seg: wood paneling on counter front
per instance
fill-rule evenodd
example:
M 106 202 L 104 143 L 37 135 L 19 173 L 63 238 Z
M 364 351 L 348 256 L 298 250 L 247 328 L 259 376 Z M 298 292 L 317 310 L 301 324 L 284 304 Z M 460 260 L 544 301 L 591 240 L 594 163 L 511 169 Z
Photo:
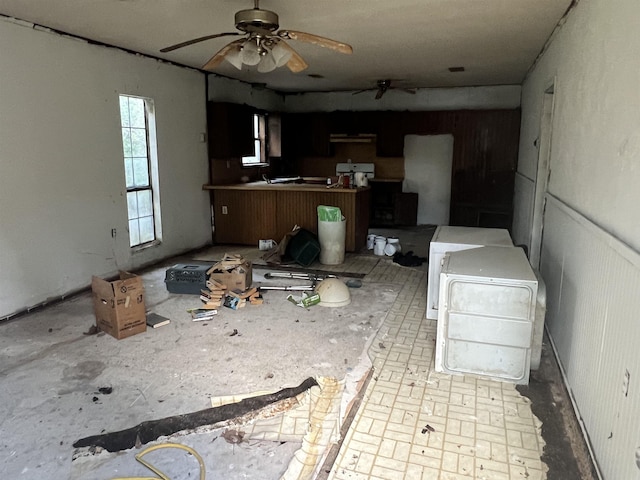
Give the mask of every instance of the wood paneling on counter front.
M 340 190 L 314 186 L 278 185 L 262 185 L 253 187 L 249 185 L 207 186 L 213 197 L 215 230 L 214 237 L 217 243 L 256 245 L 260 239 L 273 239 L 278 242 L 297 225 L 317 234 L 318 228 L 317 205 L 339 206 L 347 222 L 345 244 L 346 251 L 357 251 L 365 246 L 369 223 L 370 188 Z M 223 214 L 223 207 L 226 207 L 227 214 Z
M 276 191 L 252 191 L 217 189 L 212 192 L 214 209 L 214 236 L 217 243 L 257 245 L 259 239 L 273 239 L 279 242 L 276 218 Z M 227 213 L 223 214 L 223 207 L 226 207 Z

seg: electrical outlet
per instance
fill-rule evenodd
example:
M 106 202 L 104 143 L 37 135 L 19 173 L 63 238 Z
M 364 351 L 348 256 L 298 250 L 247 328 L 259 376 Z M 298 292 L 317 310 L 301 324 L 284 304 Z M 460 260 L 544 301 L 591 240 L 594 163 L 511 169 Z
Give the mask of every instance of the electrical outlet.
M 228 214 L 228 210 L 226 205 L 222 206 L 222 213 L 223 215 L 227 215 Z
M 115 238 L 117 233 L 117 232 L 116 228 L 112 228 L 111 230 L 111 234 L 112 238 Z
M 623 382 L 623 392 L 625 397 L 628 396 L 629 390 L 630 376 L 630 372 L 626 369 L 625 372 Z
M 638 468 L 639 470 L 640 468 L 640 448 L 639 446 L 636 450 L 635 455 L 635 461 Z

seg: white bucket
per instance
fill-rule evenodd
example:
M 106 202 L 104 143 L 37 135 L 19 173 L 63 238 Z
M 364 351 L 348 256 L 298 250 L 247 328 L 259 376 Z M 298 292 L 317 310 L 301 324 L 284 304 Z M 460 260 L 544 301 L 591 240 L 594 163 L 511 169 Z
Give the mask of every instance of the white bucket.
M 390 255 L 392 255 L 397 252 L 401 252 L 402 249 L 398 237 L 388 237 L 387 240 L 387 244 L 392 245 L 393 245 L 394 249 L 394 252 Z
M 346 218 L 343 216 L 341 221 L 328 221 L 318 220 L 318 238 L 320 245 L 320 251 L 319 260 L 321 264 L 330 265 L 336 265 L 344 263 L 345 251 L 346 229 Z
M 397 251 L 397 246 L 398 244 L 391 243 L 387 243 L 384 248 L 384 254 L 388 256 L 393 256 L 398 250 Z
M 369 234 L 367 237 L 367 249 L 369 250 L 373 250 L 374 248 L 376 235 L 374 234 Z
M 376 255 L 383 256 L 384 254 L 384 250 L 387 243 L 386 242 L 386 238 L 381 236 L 377 236 L 375 237 L 374 250 L 374 254 Z

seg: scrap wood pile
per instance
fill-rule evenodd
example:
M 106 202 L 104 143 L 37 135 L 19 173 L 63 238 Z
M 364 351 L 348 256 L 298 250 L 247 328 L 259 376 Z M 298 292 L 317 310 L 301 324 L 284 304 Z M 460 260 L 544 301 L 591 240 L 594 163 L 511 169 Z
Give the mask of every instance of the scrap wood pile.
M 238 255 L 225 254 L 222 260 L 213 265 L 206 273 L 210 276 L 206 283 L 207 290 L 201 290 L 200 298 L 204 304 L 202 308 L 207 309 L 216 309 L 224 305 L 225 306 L 234 309 L 243 308 L 246 304 L 248 300 L 251 305 L 259 305 L 263 303 L 263 299 L 256 287 L 244 289 L 246 290 L 234 289 L 229 289 L 228 286 L 212 277 L 216 274 L 236 274 L 243 275 L 247 273 L 245 267 L 245 261 L 243 257 Z

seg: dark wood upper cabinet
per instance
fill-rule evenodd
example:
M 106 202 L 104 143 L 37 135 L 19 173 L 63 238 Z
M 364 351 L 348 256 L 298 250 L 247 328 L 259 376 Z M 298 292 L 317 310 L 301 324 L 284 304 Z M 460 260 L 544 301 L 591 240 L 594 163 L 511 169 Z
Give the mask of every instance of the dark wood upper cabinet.
M 329 139 L 330 131 L 329 114 L 325 113 L 288 113 L 282 116 L 282 152 L 283 156 L 289 156 L 294 158 L 305 157 L 325 157 L 333 155 Z
M 267 150 L 269 158 L 276 157 L 282 157 L 282 134 L 281 115 L 278 113 L 271 113 L 267 115 Z
M 409 128 L 406 112 L 378 112 L 374 118 L 376 119 L 376 126 L 377 140 L 376 144 L 377 156 L 382 157 L 402 157 L 404 154 L 404 137 Z
M 256 111 L 250 106 L 220 102 L 208 102 L 207 113 L 209 144 L 209 154 L 211 158 L 230 158 L 251 155 L 254 150 L 253 115 Z

